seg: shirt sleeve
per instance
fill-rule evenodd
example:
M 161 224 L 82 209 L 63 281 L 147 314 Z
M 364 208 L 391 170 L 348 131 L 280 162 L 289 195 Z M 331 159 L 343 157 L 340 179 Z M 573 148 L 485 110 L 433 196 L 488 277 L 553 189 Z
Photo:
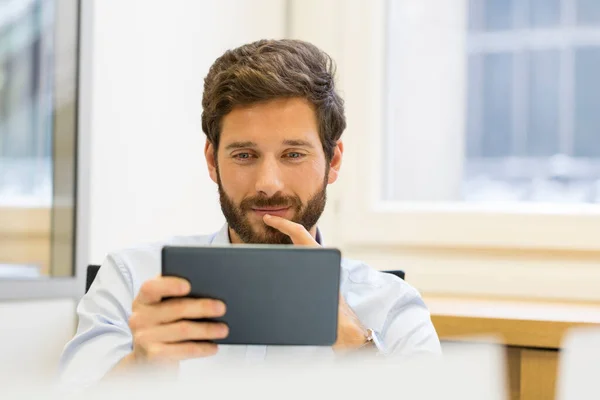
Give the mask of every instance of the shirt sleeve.
M 83 296 L 77 308 L 78 324 L 77 332 L 73 338 L 65 347 L 59 363 L 59 378 L 61 387 L 67 389 L 84 388 L 101 380 L 104 375 L 109 371 L 124 357 L 132 351 L 132 336 L 128 324 L 133 298 L 133 288 L 131 275 L 116 256 L 108 256 L 102 265 L 87 294 Z
M 411 291 L 398 298 L 390 310 L 383 328 L 383 334 L 385 350 L 386 354 L 396 356 L 398 355 L 407 356 L 419 354 L 441 354 L 441 348 L 439 339 L 431 320 L 430 314 L 423 300 L 416 290 L 411 288 Z

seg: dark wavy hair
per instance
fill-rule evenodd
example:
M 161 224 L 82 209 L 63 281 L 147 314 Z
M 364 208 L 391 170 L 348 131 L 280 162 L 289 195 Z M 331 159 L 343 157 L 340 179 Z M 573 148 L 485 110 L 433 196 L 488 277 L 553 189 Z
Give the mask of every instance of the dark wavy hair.
M 334 83 L 335 65 L 330 56 L 312 44 L 303 41 L 283 39 L 285 40 L 261 40 L 227 51 L 213 63 L 204 81 L 202 128 L 208 139 L 217 151 L 219 144 L 222 119 L 235 107 L 274 99 L 299 97 L 307 99 L 315 108 L 321 142 L 327 161 L 331 160 L 336 144 L 346 127 L 343 99 L 336 92 Z

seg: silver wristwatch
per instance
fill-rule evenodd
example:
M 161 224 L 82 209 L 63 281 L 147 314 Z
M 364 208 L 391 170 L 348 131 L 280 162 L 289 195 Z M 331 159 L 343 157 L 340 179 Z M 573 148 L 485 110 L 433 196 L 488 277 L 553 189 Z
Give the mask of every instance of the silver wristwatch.
M 383 341 L 378 333 L 372 329 L 368 328 L 366 331 L 366 343 L 367 345 L 372 344 L 377 350 L 378 354 L 382 355 L 386 354 L 384 346 Z

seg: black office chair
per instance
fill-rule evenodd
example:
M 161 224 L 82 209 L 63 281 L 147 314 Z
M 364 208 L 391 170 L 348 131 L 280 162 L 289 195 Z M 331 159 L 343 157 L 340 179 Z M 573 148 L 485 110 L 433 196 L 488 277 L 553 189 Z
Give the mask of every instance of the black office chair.
M 402 270 L 388 270 L 384 271 L 381 272 L 383 272 L 395 275 L 396 276 L 397 276 L 403 280 L 405 280 L 405 272 Z
M 100 265 L 90 265 L 87 267 L 86 276 L 86 282 L 85 293 L 87 293 L 97 274 L 100 268 Z

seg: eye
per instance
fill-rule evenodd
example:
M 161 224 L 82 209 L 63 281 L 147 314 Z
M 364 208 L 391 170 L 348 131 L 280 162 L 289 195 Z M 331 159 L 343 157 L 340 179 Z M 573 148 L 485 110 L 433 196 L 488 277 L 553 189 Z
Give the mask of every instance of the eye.
M 294 159 L 294 160 L 303 158 L 305 155 L 301 153 L 297 152 L 290 152 L 286 154 L 286 157 L 290 159 Z
M 252 155 L 249 153 L 240 153 L 233 155 L 233 157 L 234 159 L 243 160 L 243 161 L 248 160 L 252 158 Z

